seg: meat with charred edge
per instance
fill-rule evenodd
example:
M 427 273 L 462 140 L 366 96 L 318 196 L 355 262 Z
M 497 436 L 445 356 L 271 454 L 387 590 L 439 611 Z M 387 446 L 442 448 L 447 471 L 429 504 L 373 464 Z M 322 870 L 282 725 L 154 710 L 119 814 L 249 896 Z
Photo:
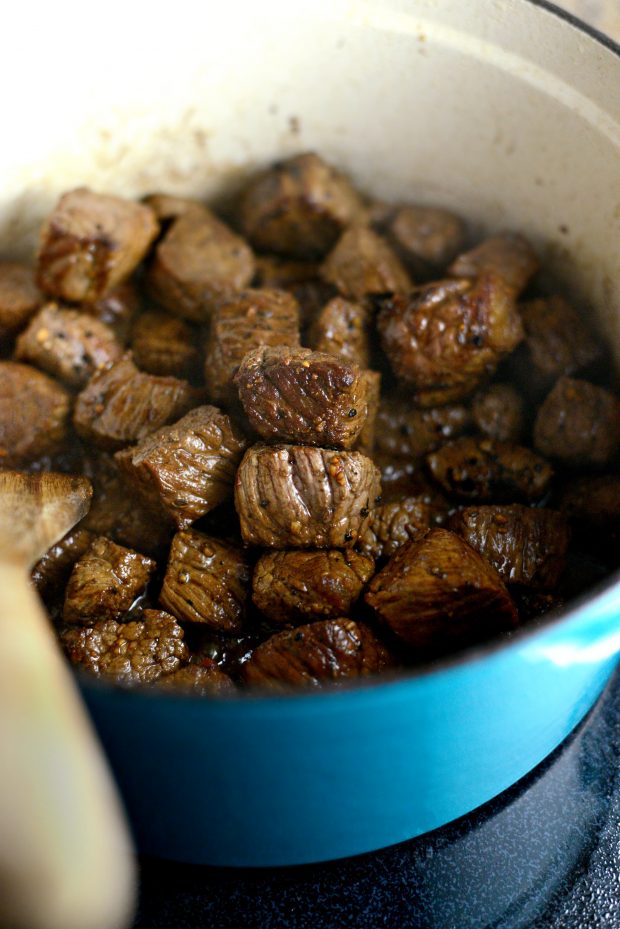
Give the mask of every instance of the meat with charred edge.
M 386 225 L 387 238 L 416 279 L 426 279 L 438 275 L 457 254 L 464 244 L 465 228 L 463 221 L 456 215 L 446 210 L 427 206 L 406 205 L 398 208 L 390 215 Z
M 372 578 L 365 599 L 381 620 L 405 643 L 421 651 L 443 653 L 484 639 L 491 635 L 514 628 L 518 621 L 517 610 L 498 573 L 484 558 L 457 535 L 443 528 L 435 528 L 420 540 L 406 543 L 397 550 L 384 569 Z
M 35 283 L 33 271 L 29 266 L 16 262 L 0 260 L 0 340 L 4 342 L 24 327 L 42 302 L 42 296 Z
M 186 378 L 195 374 L 199 366 L 198 336 L 196 331 L 182 319 L 155 311 L 149 311 L 141 314 L 135 321 L 132 327 L 130 345 L 136 365 L 145 372 L 156 375 L 181 377 Z
M 328 302 L 316 316 L 310 331 L 310 344 L 315 351 L 333 354 L 344 360 L 356 363 L 362 368 L 368 368 L 370 359 L 370 352 L 368 328 L 369 324 L 369 311 L 363 304 L 347 300 L 341 297 L 335 297 Z
M 168 563 L 160 595 L 160 604 L 182 622 L 202 623 L 219 632 L 233 635 L 245 630 L 246 606 L 249 595 L 251 579 L 251 569 L 243 551 L 226 544 L 219 540 L 194 530 L 184 530 L 176 534 L 171 545 Z
M 501 277 L 515 296 L 522 292 L 539 268 L 539 261 L 530 244 L 523 236 L 509 233 L 503 233 L 486 239 L 474 248 L 458 256 L 447 269 L 450 275 L 459 278 L 475 278 L 486 271 Z
M 173 691 L 203 697 L 231 694 L 235 693 L 237 689 L 231 677 L 214 664 L 208 667 L 192 664 L 181 667 L 171 674 L 167 674 L 158 680 L 158 686 L 168 691 Z
M 269 548 L 345 548 L 353 546 L 366 527 L 371 509 L 376 505 L 380 496 L 380 479 L 378 470 L 370 459 L 356 451 L 337 451 L 306 446 L 271 446 L 255 445 L 247 451 L 238 470 L 235 485 L 235 501 L 244 542 Z
M 483 506 L 466 508 L 453 514 L 446 527 L 455 532 L 477 551 L 495 568 L 506 583 L 523 585 L 538 588 L 552 590 L 557 586 L 563 571 L 570 535 L 567 520 L 562 513 L 550 509 L 529 507 L 515 504 L 508 506 Z
M 58 451 L 66 438 L 68 417 L 70 409 L 70 397 L 66 390 L 55 381 L 29 365 L 3 360 L 0 364 L 0 467 L 18 467 L 27 465 L 44 456 Z
M 32 571 L 32 581 L 43 600 L 48 601 L 62 593 L 76 561 L 83 556 L 94 540 L 94 536 L 92 532 L 79 525 L 67 533 L 62 539 L 49 549 L 35 565 Z
M 323 279 L 336 287 L 342 295 L 360 301 L 373 294 L 406 293 L 412 288 L 413 284 L 407 272 L 396 255 L 385 240 L 366 225 L 353 225 L 344 232 L 321 266 L 320 272 Z
M 38 259 L 37 284 L 45 294 L 68 302 L 93 303 L 128 277 L 144 257 L 159 228 L 152 210 L 142 204 L 112 196 L 97 194 L 86 188 L 78 188 L 63 195 L 42 227 Z
M 462 437 L 443 446 L 427 456 L 427 462 L 432 476 L 446 492 L 459 499 L 495 503 L 539 500 L 548 490 L 554 472 L 550 464 L 543 458 L 528 448 L 487 438 L 471 437 Z
M 438 514 L 437 508 L 424 496 L 409 496 L 399 500 L 381 504 L 371 512 L 368 526 L 356 544 L 356 549 L 378 561 L 392 556 L 397 549 L 406 542 L 421 538 L 436 522 Z
M 264 346 L 251 351 L 244 357 L 234 378 L 245 413 L 253 430 L 263 438 L 285 442 L 342 448 L 350 448 L 356 441 L 366 421 L 368 409 L 367 384 L 357 364 L 343 361 L 334 356 L 302 348 L 274 347 Z
M 472 424 L 471 410 L 463 404 L 450 404 L 440 407 L 425 409 L 418 409 L 405 399 L 392 396 L 384 396 L 381 400 L 377 416 L 377 428 L 376 441 L 377 447 L 381 452 L 396 457 L 412 459 L 418 459 L 450 440 L 459 436 L 470 428 Z
M 573 375 L 593 364 L 601 355 L 601 348 L 591 334 L 582 317 L 570 303 L 558 295 L 545 298 L 537 299 L 520 304 L 519 308 L 525 332 L 524 348 L 527 359 L 527 379 L 534 379 L 536 387 L 549 389 L 558 378 L 564 375 Z
M 233 485 L 237 466 L 247 445 L 246 439 L 226 414 L 212 406 L 202 406 L 194 409 L 172 426 L 162 428 L 144 438 L 139 444 L 116 453 L 115 460 L 119 468 L 147 503 L 157 508 L 161 507 L 179 528 L 185 528 L 233 494 Z
M 491 384 L 487 389 L 476 394 L 472 402 L 472 411 L 474 422 L 479 430 L 494 439 L 505 442 L 517 442 L 522 438 L 524 429 L 524 406 L 522 398 L 516 389 L 509 384 L 501 383 Z
M 242 679 L 249 684 L 258 684 L 274 689 L 283 690 L 293 686 L 319 686 L 325 682 L 375 674 L 394 664 L 392 655 L 387 648 L 367 626 L 349 619 L 342 618 L 319 621 L 277 633 L 256 648 L 242 669 Z
M 294 624 L 308 621 L 314 618 L 335 618 L 348 615 L 353 605 L 361 595 L 363 588 L 374 572 L 374 560 L 352 551 L 295 551 L 271 551 L 262 555 L 256 564 L 253 577 L 253 603 L 274 624 Z

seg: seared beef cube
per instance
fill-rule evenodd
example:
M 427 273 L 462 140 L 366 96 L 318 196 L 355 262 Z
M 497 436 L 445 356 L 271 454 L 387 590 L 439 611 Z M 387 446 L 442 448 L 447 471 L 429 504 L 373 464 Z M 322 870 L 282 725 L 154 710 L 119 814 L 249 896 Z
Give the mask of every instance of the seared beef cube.
M 388 502 L 399 501 L 408 496 L 414 496 L 422 494 L 433 495 L 445 499 L 436 486 L 427 476 L 425 471 L 421 470 L 419 461 L 413 459 L 396 457 L 382 451 L 377 441 L 378 446 L 371 457 L 381 472 L 382 502 Z M 449 507 L 446 500 L 446 512 Z
M 261 437 L 294 443 L 349 448 L 355 443 L 365 423 L 368 410 L 367 383 L 357 365 L 343 361 L 333 356 L 301 348 L 275 347 L 259 347 L 245 356 L 233 380 L 239 391 L 239 397 L 251 426 Z
M 128 339 L 132 321 L 140 309 L 141 301 L 135 286 L 131 281 L 127 281 L 106 294 L 94 303 L 90 304 L 83 304 L 80 308 L 82 312 L 88 313 L 112 328 L 121 344 L 125 345 Z
M 319 621 L 280 632 L 257 647 L 242 668 L 242 677 L 247 684 L 264 686 L 277 690 L 285 690 L 292 686 L 319 686 L 326 682 L 376 674 L 393 664 L 393 659 L 388 649 L 367 626 L 345 618 Z
M 242 292 L 216 306 L 212 316 L 204 372 L 211 400 L 218 403 L 235 403 L 238 398 L 237 388 L 233 384 L 233 378 L 244 356 L 253 349 L 260 346 L 282 346 L 295 347 L 299 345 L 299 311 L 296 299 L 283 290 L 250 290 Z
M 141 204 L 113 196 L 97 194 L 86 188 L 79 188 L 63 195 L 42 227 L 38 260 L 37 283 L 43 292 L 53 297 L 70 302 L 93 303 L 129 276 L 144 257 L 159 228 L 152 210 Z
M 324 280 L 336 287 L 341 294 L 358 301 L 364 300 L 368 295 L 394 293 L 400 294 L 407 293 L 412 287 L 412 281 L 395 253 L 384 239 L 366 225 L 353 225 L 344 232 L 321 266 L 321 274 Z
M 0 467 L 19 467 L 33 462 L 37 459 L 58 451 L 66 437 L 67 420 L 70 407 L 70 399 L 67 391 L 51 378 L 28 365 L 3 360 L 0 364 Z
M 327 164 L 315 153 L 304 153 L 273 165 L 251 180 L 242 198 L 240 208 L 240 220 L 243 231 L 258 250 L 304 259 L 321 258 L 333 246 L 342 229 L 362 214 L 363 202 L 346 177 Z
M 577 478 L 565 487 L 560 500 L 560 508 L 576 525 L 615 534 L 620 528 L 620 475 L 601 475 Z
M 535 380 L 535 386 L 549 389 L 558 378 L 564 375 L 572 375 L 587 368 L 600 358 L 601 349 L 592 336 L 581 315 L 561 296 L 554 296 L 544 299 L 537 299 L 521 304 L 519 308 L 525 332 L 524 346 L 527 359 L 527 378 Z
M 290 293 L 294 296 L 298 303 L 300 316 L 300 324 L 303 336 L 302 343 L 311 347 L 311 338 L 308 331 L 313 321 L 321 311 L 325 305 L 337 295 L 337 290 L 332 285 L 318 279 L 297 284 L 289 288 Z
M 518 442 L 522 437 L 524 429 L 524 410 L 523 401 L 517 390 L 509 384 L 496 383 L 476 395 L 472 403 L 472 411 L 474 422 L 477 428 L 491 438 L 506 442 Z
M 64 589 L 76 561 L 83 556 L 94 540 L 93 534 L 80 526 L 71 530 L 57 543 L 50 548 L 35 565 L 32 571 L 32 580 L 39 594 L 44 601 L 48 602 L 61 593 Z
M 369 369 L 361 371 L 361 376 L 366 385 L 367 407 L 367 415 L 366 420 L 355 444 L 355 448 L 367 455 L 372 456 L 375 444 L 376 434 L 376 424 L 380 401 L 381 385 L 381 373 Z
M 140 440 L 150 433 L 178 418 L 199 402 L 201 394 L 185 381 L 170 377 L 160 377 L 140 372 L 133 363 L 130 354 L 126 354 L 109 368 L 96 372 L 76 400 L 74 416 L 75 429 L 81 437 L 104 449 L 114 450 Z
M 157 219 L 161 224 L 165 224 L 193 210 L 204 210 L 204 205 L 199 201 L 192 199 L 171 195 L 164 193 L 154 193 L 144 197 L 142 202 L 152 209 Z
M 457 535 L 443 528 L 435 528 L 420 540 L 406 543 L 397 550 L 384 569 L 372 579 L 365 599 L 380 619 L 402 640 L 416 649 L 442 652 L 473 644 L 492 635 L 514 628 L 518 622 L 517 610 L 498 573 L 484 558 Z
M 452 404 L 436 408 L 420 409 L 414 406 L 409 400 L 388 396 L 381 399 L 377 419 L 377 435 L 376 442 L 379 450 L 391 456 L 418 459 L 438 447 L 448 440 L 459 436 L 471 426 L 471 413 L 463 404 Z
M 509 506 L 486 506 L 466 508 L 452 515 L 447 525 L 485 558 L 498 572 L 505 583 L 516 584 L 552 590 L 557 584 L 564 568 L 570 534 L 566 518 L 560 513 L 549 509 L 528 507 L 516 504 Z
M 246 609 L 251 580 L 251 569 L 243 551 L 194 530 L 187 530 L 176 533 L 172 543 L 167 568 L 160 595 L 160 604 L 183 622 L 205 624 L 216 631 L 233 635 L 243 631 L 245 625 Z
M 538 410 L 534 428 L 534 444 L 541 453 L 571 467 L 587 466 L 598 467 L 607 465 L 615 456 L 620 446 L 620 400 L 609 391 L 583 380 L 561 377 Z
M 427 461 L 432 476 L 446 492 L 458 499 L 500 503 L 506 502 L 539 500 L 548 489 L 554 471 L 547 461 L 528 448 L 487 438 L 473 437 L 462 437 L 445 445 L 429 455 Z
M 540 266 L 538 259 L 529 242 L 523 236 L 507 233 L 491 236 L 474 248 L 460 255 L 453 261 L 448 270 L 449 275 L 459 278 L 475 278 L 484 273 L 491 273 L 502 278 L 509 289 L 516 295 L 523 291 Z
M 185 528 L 233 494 L 233 486 L 237 466 L 247 445 L 245 438 L 226 415 L 213 406 L 202 406 L 193 410 L 172 426 L 162 428 L 144 438 L 139 444 L 116 453 L 115 459 L 119 467 L 141 496 L 155 508 L 162 507 L 179 528 Z
M 67 626 L 61 632 L 61 642 L 70 662 L 77 667 L 102 677 L 128 683 L 150 683 L 165 675 L 175 672 L 190 656 L 183 638 L 183 630 L 174 618 L 163 611 L 153 610 L 144 610 L 140 620 L 122 623 L 109 619 L 100 619 L 87 626 Z
M 368 526 L 358 541 L 356 547 L 360 551 L 376 560 L 391 557 L 398 548 L 406 542 L 420 538 L 435 524 L 438 509 L 424 496 L 410 496 L 399 500 L 379 505 L 371 512 Z
M 147 276 L 148 289 L 151 296 L 172 313 L 190 320 L 200 322 L 208 319 L 215 303 L 225 295 L 248 285 L 254 274 L 254 260 L 252 252 L 246 242 L 205 208 L 191 210 L 178 217 L 158 245 Z
M 122 353 L 122 349 L 112 329 L 104 323 L 87 314 L 52 303 L 48 303 L 40 309 L 17 340 L 15 358 L 29 362 L 74 388 L 82 388 L 94 373 L 118 359 Z
M 327 303 L 315 319 L 310 334 L 310 345 L 316 351 L 332 354 L 344 360 L 354 362 L 362 368 L 368 368 L 370 356 L 369 336 L 368 332 L 369 314 L 366 306 L 336 296 Z
M 410 205 L 399 207 L 387 222 L 387 236 L 406 265 L 411 271 L 415 278 L 426 278 L 438 275 L 458 253 L 464 244 L 465 232 L 464 224 L 460 218 L 447 210 L 431 207 Z
M 149 579 L 156 567 L 156 563 L 151 559 L 132 550 L 117 545 L 105 537 L 97 537 L 74 565 L 66 588 L 63 615 L 65 622 L 86 624 L 94 620 L 112 619 L 118 620 L 128 612 L 134 602 L 144 591 Z
M 35 283 L 33 271 L 30 267 L 16 262 L 6 261 L 0 261 L 0 342 L 4 342 L 25 326 L 42 301 L 42 297 Z
M 135 364 L 144 371 L 151 374 L 167 376 L 188 377 L 195 373 L 199 364 L 198 340 L 196 331 L 182 319 L 158 311 L 150 311 L 142 314 L 136 319 L 132 328 L 130 344 Z
M 254 286 L 261 288 L 290 290 L 294 286 L 316 280 L 318 276 L 319 266 L 316 262 L 282 258 L 276 255 L 256 255 L 256 273 Z
M 442 405 L 466 396 L 485 378 L 494 372 L 501 358 L 517 346 L 523 336 L 521 323 L 512 292 L 499 277 L 486 274 L 474 281 L 441 281 L 418 288 L 407 296 L 396 296 L 385 302 L 377 320 L 383 346 L 396 377 L 413 386 L 417 404 L 424 407 Z
M 171 674 L 167 674 L 157 681 L 158 688 L 164 688 L 168 691 L 172 691 L 199 696 L 210 696 L 232 694 L 236 692 L 236 687 L 229 675 L 224 672 L 216 665 L 208 667 L 190 664 L 180 668 Z
M 374 573 L 374 560 L 350 550 L 344 552 L 334 550 L 330 551 L 279 551 L 264 553 L 256 564 L 253 577 L 253 603 L 271 622 L 279 624 L 293 624 L 308 621 L 313 618 L 336 618 L 349 614 L 352 606 L 358 600 L 365 585 Z
M 344 548 L 353 546 L 366 527 L 370 511 L 375 506 L 381 491 L 378 471 L 370 459 L 358 452 L 337 451 L 306 446 L 271 446 L 255 445 L 247 451 L 238 470 L 235 485 L 235 503 L 240 520 L 242 537 L 245 543 L 272 548 Z

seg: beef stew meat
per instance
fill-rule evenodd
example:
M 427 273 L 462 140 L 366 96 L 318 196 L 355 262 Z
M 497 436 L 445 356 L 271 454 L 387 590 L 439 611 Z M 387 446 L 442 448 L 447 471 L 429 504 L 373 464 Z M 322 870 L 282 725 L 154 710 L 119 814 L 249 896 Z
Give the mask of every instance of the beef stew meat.
M 195 378 L 199 367 L 199 340 L 196 330 L 182 319 L 157 311 L 148 311 L 141 314 L 135 321 L 131 330 L 130 345 L 135 364 L 143 371 L 151 374 L 184 378 Z
M 310 344 L 315 351 L 329 353 L 347 361 L 355 363 L 361 368 L 365 369 L 369 367 L 370 361 L 369 326 L 369 313 L 367 307 L 362 304 L 339 297 L 335 297 L 328 302 L 316 316 L 310 332 Z
M 383 503 L 372 510 L 368 525 L 356 544 L 356 549 L 379 562 L 391 557 L 399 547 L 408 541 L 422 538 L 437 522 L 438 510 L 425 495 L 405 497 L 391 502 Z
M 62 594 L 64 597 L 64 590 L 74 565 L 86 552 L 94 540 L 94 534 L 80 525 L 71 530 L 42 557 L 35 565 L 32 571 L 32 581 L 42 599 L 47 603 L 52 602 Z
M 559 377 L 573 375 L 588 369 L 601 357 L 601 349 L 582 317 L 572 305 L 562 297 L 556 295 L 546 298 L 541 298 L 522 303 L 519 308 L 525 332 L 524 340 L 526 376 L 532 387 L 549 390 Z
M 367 412 L 366 419 L 355 443 L 355 449 L 369 456 L 373 454 L 376 440 L 377 416 L 380 402 L 382 377 L 380 373 L 369 368 L 361 371 L 361 379 L 365 382 L 366 390 Z
M 458 256 L 448 268 L 448 274 L 457 278 L 476 278 L 485 272 L 495 274 L 503 279 L 508 288 L 517 296 L 523 291 L 539 268 L 539 261 L 529 242 L 523 236 L 507 233 L 489 237 L 474 248 Z
M 175 671 L 160 678 L 157 682 L 159 688 L 180 693 L 191 694 L 202 697 L 229 695 L 235 693 L 236 687 L 230 676 L 223 671 L 216 665 L 206 667 L 193 664 L 189 664 L 180 667 Z
M 454 438 L 458 437 L 470 429 L 472 425 L 472 412 L 466 404 L 456 403 L 425 409 L 416 408 L 406 398 L 387 394 L 381 400 L 377 414 L 376 433 L 376 445 L 380 451 L 395 458 L 419 459 Z
M 89 314 L 109 326 L 114 332 L 120 344 L 125 346 L 129 338 L 131 324 L 141 307 L 141 297 L 135 284 L 132 280 L 128 280 L 107 293 L 94 303 L 80 305 L 81 311 Z
M 463 247 L 465 239 L 465 225 L 459 217 L 449 211 L 434 207 L 407 205 L 396 209 L 384 224 L 388 239 L 416 280 L 424 280 L 440 276 L 447 266 L 456 256 Z
M 263 346 L 249 352 L 244 358 L 234 378 L 245 413 L 251 427 L 262 439 L 350 449 L 358 438 L 366 421 L 368 410 L 367 383 L 357 365 L 327 354 L 301 348 Z
M 158 221 L 165 226 L 175 219 L 195 209 L 201 210 L 205 207 L 200 201 L 188 198 L 171 195 L 163 192 L 158 192 L 145 196 L 142 202 L 150 208 L 154 213 Z
M 345 230 L 340 238 L 321 266 L 320 272 L 323 279 L 334 286 L 341 295 L 354 300 L 361 301 L 371 295 L 392 293 L 405 294 L 412 289 L 412 280 L 396 254 L 385 240 L 365 224 L 356 224 Z
M 56 381 L 29 365 L 8 361 L 0 361 L 0 467 L 19 467 L 28 466 L 47 455 L 52 455 L 60 450 L 68 437 L 68 420 L 71 403 L 68 392 Z
M 512 385 L 503 383 L 494 383 L 484 390 L 475 395 L 472 401 L 471 410 L 474 422 L 478 430 L 491 438 L 504 442 L 518 443 L 523 437 L 525 426 L 525 415 L 523 399 L 519 393 Z
M 0 260 L 0 344 L 4 347 L 12 336 L 24 328 L 41 303 L 43 298 L 36 285 L 33 271 L 31 267 L 17 262 Z

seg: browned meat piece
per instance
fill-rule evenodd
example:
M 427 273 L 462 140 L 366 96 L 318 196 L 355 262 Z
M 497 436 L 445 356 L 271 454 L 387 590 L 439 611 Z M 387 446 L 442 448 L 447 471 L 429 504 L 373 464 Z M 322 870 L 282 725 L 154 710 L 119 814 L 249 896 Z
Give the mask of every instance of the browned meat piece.
M 367 407 L 367 415 L 366 420 L 355 444 L 357 450 L 371 457 L 375 447 L 377 415 L 379 408 L 381 388 L 381 373 L 367 369 L 361 371 L 361 376 L 366 385 Z
M 320 621 L 279 632 L 257 647 L 242 669 L 242 675 L 245 682 L 251 685 L 261 685 L 277 690 L 287 689 L 292 686 L 319 686 L 326 682 L 376 674 L 393 664 L 393 659 L 388 649 L 367 626 L 357 623 L 350 619 L 341 618 Z
M 607 465 L 615 456 L 620 446 L 620 400 L 609 391 L 583 380 L 561 377 L 538 410 L 534 428 L 534 445 L 541 453 L 571 467 L 588 466 L 599 467 Z
M 115 459 L 119 467 L 145 501 L 156 509 L 161 506 L 179 528 L 185 528 L 232 495 L 236 469 L 247 444 L 245 438 L 226 415 L 213 406 L 202 406 L 193 410 L 172 426 L 162 428 L 146 437 L 137 445 L 118 452 Z
M 436 523 L 437 509 L 425 495 L 406 497 L 397 501 L 381 504 L 371 511 L 369 523 L 356 545 L 357 549 L 376 560 L 391 557 L 398 548 L 406 542 L 420 538 Z
M 114 450 L 140 440 L 150 433 L 178 418 L 201 401 L 201 392 L 194 389 L 185 381 L 170 377 L 160 377 L 140 372 L 133 363 L 131 356 L 129 352 L 109 368 L 96 372 L 76 400 L 74 416 L 75 429 L 81 437 L 104 449 Z
M 245 356 L 234 378 L 245 413 L 253 430 L 266 439 L 302 444 L 350 448 L 356 441 L 366 421 L 368 411 L 367 382 L 357 365 L 343 361 L 334 356 L 301 348 L 275 347 L 259 347 Z
M 4 342 L 25 326 L 42 301 L 42 297 L 35 283 L 33 270 L 27 266 L 16 262 L 6 261 L 0 261 L 0 341 Z
M 509 506 L 492 506 L 468 507 L 452 515 L 447 525 L 485 558 L 498 572 L 505 583 L 517 584 L 551 590 L 557 585 L 564 568 L 570 534 L 566 518 L 560 513 L 549 509 L 528 507 L 516 504 Z
M 446 210 L 432 207 L 410 205 L 398 208 L 388 221 L 386 231 L 390 241 L 415 278 L 426 278 L 438 275 L 458 253 L 464 244 L 465 228 L 463 221 L 456 215 Z
M 65 622 L 87 624 L 91 621 L 109 619 L 119 620 L 128 612 L 134 602 L 144 591 L 149 579 L 157 565 L 152 559 L 117 544 L 102 536 L 95 539 L 84 554 L 75 563 L 66 588 L 63 615 Z
M 160 595 L 160 604 L 183 622 L 202 623 L 220 632 L 233 635 L 243 631 L 251 580 L 251 569 L 243 551 L 230 546 L 194 530 L 187 530 L 176 533 L 172 543 L 167 568 Z
M 336 296 L 327 303 L 314 320 L 310 333 L 310 343 L 312 348 L 319 352 L 331 353 L 347 361 L 354 362 L 362 368 L 368 368 L 370 357 L 369 335 L 368 331 L 369 319 L 368 309 L 363 305 Z
M 321 258 L 333 246 L 341 230 L 362 214 L 363 202 L 346 177 L 327 164 L 315 153 L 305 153 L 275 164 L 251 180 L 241 200 L 240 219 L 242 229 L 254 246 L 260 250 L 303 259 Z
M 208 667 L 190 664 L 182 667 L 175 671 L 160 678 L 157 682 L 158 688 L 204 697 L 236 693 L 236 687 L 229 675 L 215 665 Z
M 39 310 L 17 340 L 15 358 L 29 362 L 74 388 L 82 388 L 94 373 L 118 359 L 122 353 L 122 349 L 113 331 L 109 326 L 88 314 L 60 306 L 55 303 L 48 303 Z
M 359 301 L 372 294 L 407 293 L 413 286 L 410 277 L 397 256 L 385 240 L 366 225 L 353 225 L 344 232 L 321 266 L 321 274 L 324 280 L 336 287 L 341 294 Z
M 254 286 L 261 288 L 290 290 L 296 285 L 315 281 L 318 277 L 319 266 L 317 262 L 283 258 L 276 255 L 265 254 L 256 256 L 256 273 Z
M 299 345 L 299 311 L 296 299 L 284 290 L 257 290 L 245 290 L 217 306 L 212 315 L 204 372 L 210 398 L 217 403 L 235 403 L 238 398 L 237 388 L 233 384 L 233 378 L 244 356 L 253 349 L 260 346 L 282 346 L 295 347 Z
M 0 364 L 0 467 L 20 467 L 58 450 L 66 437 L 67 421 L 70 408 L 70 399 L 66 390 L 46 375 L 28 365 L 3 360 Z
M 447 269 L 450 275 L 459 278 L 475 278 L 486 272 L 494 274 L 502 278 L 515 295 L 519 294 L 527 285 L 540 266 L 538 259 L 529 242 L 523 236 L 507 233 L 491 236 L 474 248 L 458 256 Z
M 168 223 L 173 220 L 186 213 L 195 210 L 204 210 L 204 205 L 199 201 L 192 199 L 171 195 L 164 193 L 154 193 L 144 197 L 142 202 L 152 209 L 158 221 L 163 224 Z
M 318 279 L 294 285 L 288 289 L 298 302 L 300 315 L 300 325 L 304 334 L 303 345 L 310 345 L 308 330 L 313 321 L 327 303 L 337 295 L 337 290 L 332 285 Z
M 142 314 L 136 319 L 132 327 L 130 344 L 135 364 L 146 373 L 165 376 L 188 377 L 197 371 L 199 364 L 198 338 L 195 330 L 182 319 L 158 311 L 150 311 Z
M 420 540 L 405 543 L 370 583 L 365 599 L 383 623 L 408 645 L 421 650 L 451 651 L 515 627 L 518 621 L 517 610 L 496 570 L 477 552 L 455 534 L 442 528 L 435 528 Z
M 524 407 L 522 397 L 515 388 L 508 384 L 496 383 L 476 395 L 472 403 L 472 411 L 474 422 L 478 429 L 489 437 L 505 442 L 517 442 L 522 438 L 524 429 Z
M 40 595 L 46 602 L 60 594 L 64 589 L 76 561 L 85 554 L 94 539 L 93 534 L 79 525 L 65 535 L 60 541 L 50 548 L 37 563 L 32 570 L 32 580 Z
M 396 296 L 385 302 L 377 320 L 383 346 L 396 376 L 414 388 L 416 402 L 421 406 L 435 406 L 451 402 L 467 395 L 486 377 L 492 374 L 501 358 L 512 351 L 522 339 L 522 329 L 513 294 L 500 277 L 484 274 L 475 280 L 441 281 L 418 288 L 406 296 Z
M 382 499 L 383 503 L 400 501 L 409 496 L 422 496 L 443 501 L 445 512 L 449 510 L 449 505 L 434 483 L 428 478 L 426 471 L 421 469 L 419 460 L 396 457 L 388 454 L 377 448 L 371 457 L 381 472 Z
M 376 427 L 376 442 L 378 450 L 391 456 L 418 459 L 443 444 L 448 440 L 459 436 L 471 427 L 471 414 L 468 408 L 460 404 L 452 404 L 436 408 L 424 409 L 415 408 L 409 399 L 386 396 L 380 401 Z
M 198 322 L 207 320 L 216 302 L 227 294 L 247 286 L 254 276 L 254 258 L 251 250 L 245 241 L 233 232 L 211 212 L 205 208 L 190 210 L 176 219 L 156 248 L 154 257 L 147 276 L 148 289 L 152 297 L 174 314 Z
M 269 446 L 255 445 L 247 451 L 238 470 L 235 485 L 235 503 L 240 520 L 242 537 L 246 543 L 272 548 L 344 548 L 353 546 L 366 527 L 370 511 L 375 506 L 381 490 L 378 471 L 370 459 L 358 452 L 342 452 L 305 446 Z
M 38 259 L 37 282 L 42 291 L 51 296 L 68 302 L 93 303 L 129 276 L 144 257 L 159 228 L 152 210 L 141 204 L 113 196 L 97 194 L 86 188 L 78 188 L 63 195 L 42 227 Z
M 500 503 L 506 502 L 539 500 L 548 489 L 554 471 L 547 461 L 528 448 L 487 438 L 473 437 L 462 437 L 445 445 L 428 456 L 427 461 L 432 476 L 446 492 L 458 499 Z
M 253 578 L 253 600 L 255 605 L 271 622 L 281 624 L 292 624 L 309 621 L 313 618 L 336 618 L 349 614 L 351 608 L 360 596 L 364 587 L 374 572 L 374 561 L 370 558 L 352 551 L 293 551 L 268 552 L 261 556 L 255 567 Z
M 103 677 L 127 683 L 150 683 L 165 675 L 175 672 L 190 655 L 183 639 L 183 630 L 174 618 L 162 611 L 145 609 L 140 620 L 122 623 L 107 619 L 101 619 L 87 626 L 68 626 L 63 629 L 60 636 L 63 647 L 71 663 L 79 668 Z
M 525 332 L 524 348 L 527 359 L 527 378 L 536 381 L 534 386 L 549 389 L 558 378 L 564 375 L 571 375 L 587 368 L 601 357 L 601 348 L 592 336 L 581 315 L 561 296 L 554 296 L 544 299 L 537 299 L 521 304 L 519 308 Z
M 88 313 L 110 326 L 115 333 L 120 343 L 125 345 L 129 336 L 132 320 L 139 311 L 141 304 L 140 298 L 135 286 L 131 281 L 126 281 L 92 304 L 84 304 L 79 308 L 83 312 Z
M 614 532 L 620 531 L 620 475 L 601 475 L 577 478 L 565 487 L 560 500 L 560 507 L 567 516 L 578 525 L 582 525 L 595 529 Z

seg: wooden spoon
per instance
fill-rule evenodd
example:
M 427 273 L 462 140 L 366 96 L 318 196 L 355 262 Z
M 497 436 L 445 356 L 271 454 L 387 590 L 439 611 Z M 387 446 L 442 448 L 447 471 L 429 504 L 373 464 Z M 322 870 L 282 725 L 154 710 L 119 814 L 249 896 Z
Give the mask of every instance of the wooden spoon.
M 30 474 L 0 471 L 0 926 L 12 929 L 120 929 L 130 923 L 135 894 L 134 861 L 128 834 L 116 792 L 90 723 L 54 637 L 51 625 L 31 584 L 28 573 L 36 561 L 88 512 L 92 490 L 89 480 L 52 473 Z

